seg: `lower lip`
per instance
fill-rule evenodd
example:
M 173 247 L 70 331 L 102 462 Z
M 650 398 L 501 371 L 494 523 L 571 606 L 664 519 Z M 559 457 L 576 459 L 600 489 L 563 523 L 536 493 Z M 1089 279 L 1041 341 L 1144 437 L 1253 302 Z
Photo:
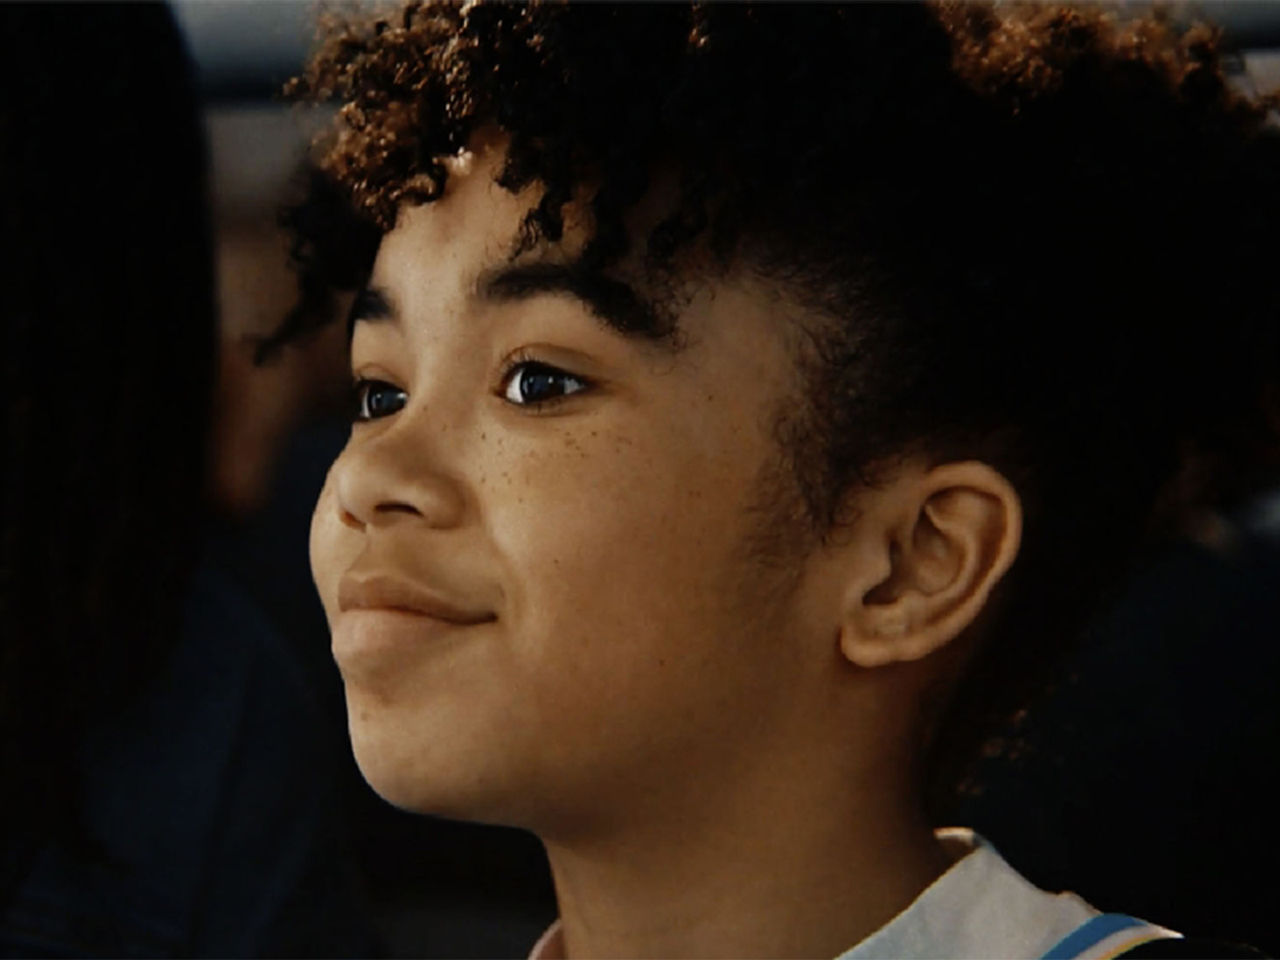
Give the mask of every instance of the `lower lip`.
M 457 640 L 467 631 L 492 621 L 473 623 L 456 623 L 413 612 L 391 609 L 357 609 L 341 613 L 332 626 L 332 650 L 339 667 L 344 669 L 389 662 L 423 648 Z

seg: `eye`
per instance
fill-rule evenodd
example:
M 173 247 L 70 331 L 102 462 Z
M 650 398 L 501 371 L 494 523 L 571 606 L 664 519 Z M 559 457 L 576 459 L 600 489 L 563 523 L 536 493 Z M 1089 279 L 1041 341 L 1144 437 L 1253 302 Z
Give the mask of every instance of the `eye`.
M 510 403 L 526 406 L 540 405 L 562 399 L 587 388 L 589 384 L 583 379 L 552 366 L 535 361 L 523 361 L 517 363 L 509 370 L 504 379 L 503 396 Z
M 354 420 L 359 423 L 388 416 L 404 408 L 408 398 L 407 393 L 399 387 L 384 381 L 372 379 L 358 379 L 354 385 Z

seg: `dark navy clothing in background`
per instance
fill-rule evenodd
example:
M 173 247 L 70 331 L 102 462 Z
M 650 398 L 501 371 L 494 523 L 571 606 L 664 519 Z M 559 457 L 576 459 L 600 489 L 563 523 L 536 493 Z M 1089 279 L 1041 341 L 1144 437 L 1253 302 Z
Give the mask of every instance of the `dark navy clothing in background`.
M 193 584 L 186 612 L 186 629 L 161 678 L 143 700 L 96 728 L 84 751 L 82 809 L 90 846 L 77 851 L 64 842 L 41 842 L 24 856 L 24 871 L 0 909 L 0 952 L 12 956 L 368 956 L 380 952 L 345 842 L 331 755 L 316 701 L 288 648 L 231 578 L 206 561 Z
M 1087 633 L 1052 696 L 1031 710 L 1025 727 L 1026 755 L 987 760 L 981 769 L 982 794 L 966 801 L 955 814 L 980 830 L 1035 883 L 1047 889 L 1073 889 L 1104 910 L 1130 911 L 1192 935 L 1248 942 L 1275 957 L 1280 949 L 1280 871 L 1280 836 L 1275 831 L 1277 757 L 1280 753 L 1280 492 L 1273 492 L 1230 518 L 1222 545 L 1216 550 L 1187 540 L 1152 558 L 1112 610 Z

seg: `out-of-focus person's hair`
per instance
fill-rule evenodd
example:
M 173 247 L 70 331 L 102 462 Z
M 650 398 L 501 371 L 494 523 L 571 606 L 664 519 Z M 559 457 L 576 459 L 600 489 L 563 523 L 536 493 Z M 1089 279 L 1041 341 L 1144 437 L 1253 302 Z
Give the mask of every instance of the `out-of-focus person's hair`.
M 163 5 L 0 4 L 0 90 L 0 179 L 5 191 L 0 208 L 4 390 L 4 514 L 0 524 L 0 819 L 9 851 L 33 846 L 45 835 L 76 833 L 76 757 L 88 730 L 126 705 L 158 669 L 180 632 L 182 605 L 201 525 L 210 398 L 215 356 L 215 316 L 203 141 L 196 93 L 176 25 Z

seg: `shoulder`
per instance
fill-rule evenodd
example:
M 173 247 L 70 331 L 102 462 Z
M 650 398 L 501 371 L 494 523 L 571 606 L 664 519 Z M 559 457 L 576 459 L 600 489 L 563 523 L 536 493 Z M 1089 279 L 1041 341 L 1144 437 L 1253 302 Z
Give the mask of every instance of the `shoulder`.
M 841 956 L 840 960 L 864 960 L 884 956 L 936 957 L 977 956 L 1040 959 L 1099 913 L 1075 894 L 1046 892 L 1034 886 L 1009 865 L 991 845 L 972 831 L 953 828 L 937 832 L 940 841 L 954 855 L 953 865 L 893 920 Z

